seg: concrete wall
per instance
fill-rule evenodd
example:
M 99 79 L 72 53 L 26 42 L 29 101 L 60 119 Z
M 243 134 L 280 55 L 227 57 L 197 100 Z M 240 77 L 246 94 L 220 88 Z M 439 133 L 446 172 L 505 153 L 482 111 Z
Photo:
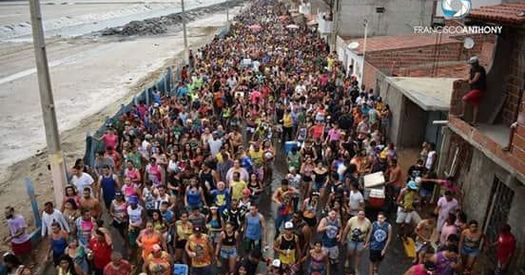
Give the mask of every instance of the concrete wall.
M 367 17 L 369 23 L 368 28 L 368 36 L 391 35 L 413 33 L 413 26 L 419 25 L 430 26 L 431 22 L 434 1 L 430 0 L 397 0 L 393 1 L 389 0 L 341 0 L 340 4 L 339 29 L 340 34 L 344 36 L 351 36 L 362 37 L 364 34 L 363 20 Z M 384 7 L 384 13 L 376 13 L 376 7 Z
M 402 113 L 404 112 L 403 95 L 398 91 L 392 85 L 386 81 L 380 81 L 379 85 L 380 95 L 382 97 L 384 102 L 390 106 L 392 115 L 391 122 L 390 130 L 387 134 L 387 136 L 394 144 L 398 144 L 400 137 L 400 124 L 402 117 Z
M 400 116 L 400 133 L 398 143 L 395 145 L 401 148 L 408 148 L 419 147 L 425 139 L 425 130 L 427 125 L 428 119 L 428 113 L 422 109 L 416 104 L 409 99 L 403 95 L 403 101 L 404 107 L 403 111 Z
M 436 111 L 432 112 L 427 112 L 428 117 L 426 127 L 425 134 L 425 138 L 424 136 L 425 141 L 435 143 L 438 151 L 440 148 L 441 143 L 442 139 L 442 135 L 441 131 L 442 127 L 441 125 L 435 125 L 434 126 L 433 121 L 438 120 L 445 120 L 448 118 L 448 114 L 445 112 Z

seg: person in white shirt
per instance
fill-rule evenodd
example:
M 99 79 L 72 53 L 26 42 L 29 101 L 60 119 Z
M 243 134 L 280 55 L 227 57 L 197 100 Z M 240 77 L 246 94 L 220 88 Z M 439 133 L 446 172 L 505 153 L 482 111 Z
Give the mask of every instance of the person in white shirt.
M 361 209 L 364 209 L 365 204 L 364 203 L 364 198 L 360 191 L 359 192 L 357 183 L 353 183 L 350 185 L 349 204 L 349 214 L 352 216 L 356 216 Z
M 77 167 L 76 165 L 73 169 L 73 176 L 71 180 L 71 184 L 75 186 L 77 190 L 77 192 L 81 192 L 87 187 L 89 187 L 91 191 L 92 195 L 94 195 L 93 191 L 93 187 L 94 179 L 88 174 L 84 172 L 83 171 L 82 167 Z
M 46 202 L 44 205 L 44 210 L 42 214 L 42 218 L 41 235 L 44 238 L 51 230 L 52 224 L 55 222 L 60 225 L 61 229 L 69 233 L 70 232 L 70 228 L 68 223 L 65 219 L 63 215 L 59 210 L 54 208 L 53 202 Z

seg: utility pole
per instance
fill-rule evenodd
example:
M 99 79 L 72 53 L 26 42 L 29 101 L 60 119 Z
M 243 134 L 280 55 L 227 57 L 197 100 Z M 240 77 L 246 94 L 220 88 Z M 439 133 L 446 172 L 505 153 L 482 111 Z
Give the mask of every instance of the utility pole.
M 336 46 L 337 42 L 338 29 L 339 21 L 339 5 L 340 1 L 338 0 L 333 0 L 332 15 L 332 23 L 333 21 L 332 28 L 332 33 L 330 45 L 332 46 L 332 51 L 336 51 L 337 50 Z
M 361 69 L 360 76 L 360 80 L 361 85 L 363 84 L 362 82 L 364 78 L 364 67 L 366 62 L 365 58 L 366 54 L 367 38 L 368 26 L 368 21 L 365 17 L 364 22 L 364 26 L 365 30 L 364 31 L 363 50 L 363 63 L 360 69 Z
M 184 46 L 184 59 L 186 64 L 189 64 L 189 52 L 187 36 L 186 21 L 186 16 L 184 4 L 184 0 L 181 0 L 181 10 L 183 19 L 182 22 L 183 28 Z
M 65 165 L 62 151 L 61 150 L 60 140 L 51 85 L 45 44 L 44 33 L 42 23 L 42 18 L 39 0 L 29 0 L 32 28 L 34 49 L 38 78 L 41 105 L 45 130 L 46 140 L 55 199 L 55 203 L 60 207 L 64 196 L 64 189 L 67 183 Z
M 230 2 L 228 2 L 230 1 L 226 2 L 226 13 L 227 25 L 229 25 L 229 20 L 230 22 L 229 17 L 229 8 Z

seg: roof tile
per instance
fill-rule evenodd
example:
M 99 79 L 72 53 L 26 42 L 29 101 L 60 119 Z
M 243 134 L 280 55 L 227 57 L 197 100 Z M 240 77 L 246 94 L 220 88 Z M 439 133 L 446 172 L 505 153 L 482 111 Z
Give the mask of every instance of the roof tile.
M 388 36 L 378 36 L 367 38 L 366 45 L 366 52 L 373 52 L 387 50 L 415 48 L 434 45 L 438 44 L 441 45 L 451 43 L 458 43 L 458 40 L 443 35 L 439 41 L 438 35 L 433 34 L 431 35 L 412 34 L 408 35 Z M 358 42 L 359 46 L 351 51 L 353 51 L 358 54 L 363 54 L 364 39 L 362 38 L 360 39 L 350 40 L 349 43 L 354 42 Z
M 494 23 L 513 25 L 521 25 L 525 24 L 525 3 L 509 3 L 507 4 L 503 4 L 488 6 L 483 6 L 477 9 L 472 10 L 469 15 L 469 18 Z

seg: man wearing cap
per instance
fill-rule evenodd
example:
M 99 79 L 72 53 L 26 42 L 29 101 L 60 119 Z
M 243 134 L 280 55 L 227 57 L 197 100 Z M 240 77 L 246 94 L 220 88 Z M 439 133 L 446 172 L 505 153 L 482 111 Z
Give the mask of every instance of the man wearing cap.
M 212 274 L 211 266 L 214 254 L 213 247 L 207 235 L 202 233 L 202 228 L 199 226 L 194 226 L 193 230 L 193 234 L 189 237 L 185 247 L 186 252 L 191 259 L 191 274 L 196 275 L 207 275 Z
M 173 263 L 173 259 L 168 252 L 162 250 L 161 246 L 157 244 L 152 246 L 152 252 L 147 257 L 143 264 L 142 268 L 143 272 L 150 272 L 147 274 L 170 275 L 171 273 L 171 267 Z
M 462 117 L 465 113 L 466 109 L 466 103 L 472 104 L 473 108 L 473 116 L 472 123 L 474 126 L 477 122 L 478 108 L 479 104 L 486 89 L 486 72 L 483 66 L 479 65 L 479 60 L 477 56 L 472 56 L 468 62 L 471 66 L 469 74 L 469 78 L 467 80 L 470 85 L 470 91 L 462 97 L 463 105 L 463 112 Z
M 419 201 L 418 188 L 416 182 L 411 180 L 407 185 L 406 188 L 402 189 L 397 199 L 398 210 L 397 213 L 396 223 L 400 225 L 399 231 L 398 235 L 402 238 L 406 238 L 408 235 L 408 230 L 405 229 L 412 223 L 415 213 L 415 205 Z
M 284 232 L 280 234 L 274 243 L 273 248 L 280 260 L 283 265 L 291 266 L 297 263 L 297 259 L 301 258 L 301 249 L 299 244 L 299 240 L 298 236 L 293 233 L 294 226 L 292 222 L 286 222 L 284 225 Z
M 137 196 L 130 196 L 128 200 L 127 214 L 129 218 L 129 227 L 128 240 L 133 250 L 137 248 L 136 240 L 138 237 L 140 232 L 143 227 L 146 220 L 146 211 L 142 206 L 138 204 L 139 201 Z

